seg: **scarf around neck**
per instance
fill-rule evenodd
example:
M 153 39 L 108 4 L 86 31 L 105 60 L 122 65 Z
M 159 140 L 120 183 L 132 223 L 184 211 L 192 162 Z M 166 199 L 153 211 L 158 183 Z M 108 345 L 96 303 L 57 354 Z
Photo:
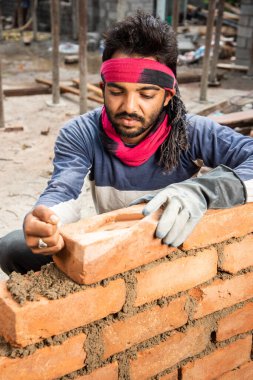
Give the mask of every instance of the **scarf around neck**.
M 158 126 L 145 137 L 141 142 L 136 145 L 132 147 L 126 146 L 123 142 L 120 137 L 116 132 L 109 119 L 108 118 L 105 107 L 103 107 L 101 117 L 103 131 L 112 143 L 105 143 L 109 151 L 113 154 L 121 161 L 125 164 L 129 166 L 139 166 L 145 163 L 157 150 L 162 144 L 170 133 L 171 127 L 168 122 L 168 117 L 167 113 Z

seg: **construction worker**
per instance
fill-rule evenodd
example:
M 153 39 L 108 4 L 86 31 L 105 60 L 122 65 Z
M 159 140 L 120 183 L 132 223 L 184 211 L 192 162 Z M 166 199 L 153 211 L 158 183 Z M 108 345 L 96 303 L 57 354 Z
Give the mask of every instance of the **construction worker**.
M 221 126 L 207 118 L 188 114 L 181 99 L 176 79 L 177 51 L 176 37 L 171 27 L 150 15 L 139 12 L 133 17 L 129 17 L 118 24 L 108 32 L 105 42 L 101 72 L 104 101 L 104 107 L 93 110 L 70 121 L 60 132 L 55 145 L 54 171 L 51 179 L 32 211 L 27 214 L 24 221 L 24 233 L 16 230 L 2 239 L 0 245 L 0 266 L 7 274 L 14 270 L 24 274 L 31 269 L 38 270 L 44 264 L 51 261 L 51 255 L 60 252 L 65 245 L 59 230 L 59 222 L 64 223 L 74 222 L 79 219 L 78 199 L 86 176 L 90 180 L 95 207 L 98 214 L 141 202 L 148 202 L 143 209 L 143 214 L 147 215 L 162 207 L 163 213 L 157 226 L 156 235 L 165 244 L 179 246 L 187 237 L 208 209 L 227 208 L 253 201 L 253 139 L 241 135 L 226 127 Z M 199 160 L 214 169 L 202 176 L 195 177 L 200 169 L 198 165 Z

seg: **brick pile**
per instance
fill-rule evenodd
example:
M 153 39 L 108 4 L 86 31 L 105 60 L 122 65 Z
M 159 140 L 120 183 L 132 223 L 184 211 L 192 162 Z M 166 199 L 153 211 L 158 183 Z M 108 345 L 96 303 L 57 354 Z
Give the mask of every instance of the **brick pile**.
M 253 320 L 253 203 L 231 209 L 208 212 L 184 244 L 178 249 L 161 245 L 158 239 L 152 237 L 155 226 L 155 219 L 140 218 L 133 207 L 124 212 L 128 217 L 122 218 L 122 210 L 94 217 L 87 221 L 64 227 L 67 254 L 55 262 L 66 272 L 73 265 L 68 275 L 73 275 L 74 267 L 79 274 L 80 284 L 63 296 L 54 296 L 48 291 L 33 297 L 23 294 L 22 303 L 17 303 L 18 297 L 11 289 L 10 282 L 0 282 L 0 380 L 36 380 L 55 379 L 104 380 L 129 379 L 133 380 L 154 379 L 170 380 L 253 379 L 252 344 Z M 31 275 L 17 277 L 19 288 L 33 288 Z M 124 246 L 118 245 L 118 252 L 110 243 L 119 233 Z M 98 231 L 98 241 L 94 241 L 94 232 L 100 224 Z M 106 237 L 105 231 L 111 236 L 110 242 Z M 79 235 L 82 228 L 84 237 Z M 118 212 L 121 217 L 115 219 Z M 65 282 L 61 279 L 62 288 Z

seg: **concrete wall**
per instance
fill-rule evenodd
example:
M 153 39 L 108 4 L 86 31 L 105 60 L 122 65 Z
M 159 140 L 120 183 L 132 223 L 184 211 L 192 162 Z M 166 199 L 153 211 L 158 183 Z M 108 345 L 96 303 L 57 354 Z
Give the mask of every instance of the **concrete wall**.
M 249 65 L 250 61 L 250 56 L 252 50 L 253 30 L 253 4 L 252 0 L 241 0 L 241 12 L 240 17 L 237 37 L 236 60 L 237 64 L 245 65 Z
M 24 276 L 14 275 L 9 282 L 0 282 L 0 356 L 0 379 L 13 380 L 18 375 L 19 380 L 48 380 L 62 377 L 80 380 L 123 380 L 157 379 L 170 380 L 253 379 L 252 344 L 253 322 L 253 257 L 252 253 L 253 239 L 253 205 L 249 204 L 227 210 L 209 211 L 184 244 L 178 249 L 160 244 L 159 240 L 152 237 L 155 226 L 153 217 L 141 218 L 135 209 L 119 210 L 63 227 L 68 249 L 79 259 L 71 261 L 70 274 L 80 269 L 87 285 L 77 285 L 51 265 L 39 272 Z M 96 244 L 91 232 L 100 226 Z M 103 224 L 108 233 L 103 235 Z M 66 263 L 64 255 L 60 259 Z M 84 236 L 79 234 L 82 228 Z M 117 242 L 118 249 L 114 249 Z

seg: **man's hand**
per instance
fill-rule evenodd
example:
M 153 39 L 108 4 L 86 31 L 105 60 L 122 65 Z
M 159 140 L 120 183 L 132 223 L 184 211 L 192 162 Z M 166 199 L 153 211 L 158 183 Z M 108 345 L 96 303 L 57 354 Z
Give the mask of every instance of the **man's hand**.
M 58 226 L 59 218 L 54 213 L 54 212 L 45 206 L 39 205 L 30 213 L 25 217 L 24 224 L 24 232 L 26 243 L 35 255 L 36 254 L 50 255 L 58 253 L 64 246 L 64 242 L 62 237 L 59 232 Z M 43 245 L 44 242 L 46 247 L 39 248 L 39 245 Z

